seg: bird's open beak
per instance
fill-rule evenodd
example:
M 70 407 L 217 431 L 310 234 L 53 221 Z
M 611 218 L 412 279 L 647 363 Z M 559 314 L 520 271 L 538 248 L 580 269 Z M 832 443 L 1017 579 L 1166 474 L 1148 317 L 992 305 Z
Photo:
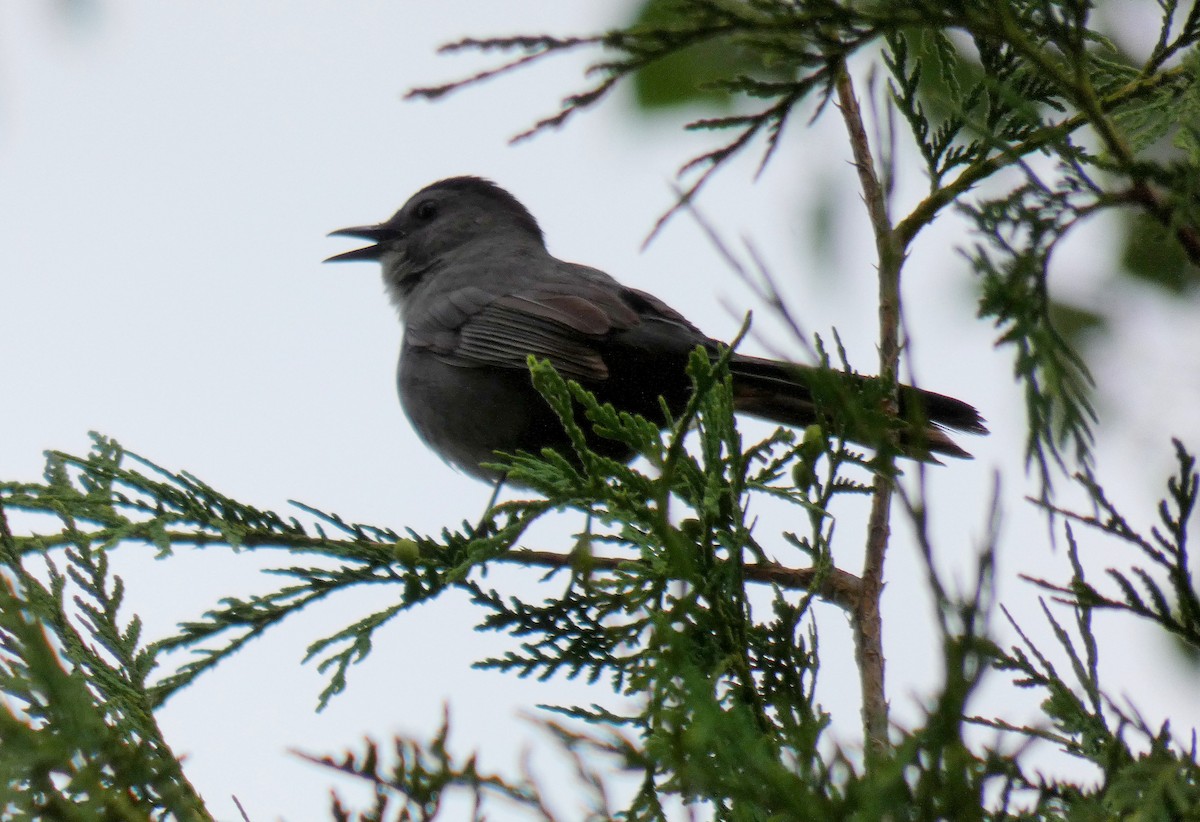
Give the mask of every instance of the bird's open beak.
M 328 236 L 346 236 L 371 240 L 376 244 L 342 253 L 327 258 L 324 262 L 361 261 L 378 261 L 383 252 L 382 241 L 396 235 L 396 231 L 377 225 L 345 228 L 331 232 Z

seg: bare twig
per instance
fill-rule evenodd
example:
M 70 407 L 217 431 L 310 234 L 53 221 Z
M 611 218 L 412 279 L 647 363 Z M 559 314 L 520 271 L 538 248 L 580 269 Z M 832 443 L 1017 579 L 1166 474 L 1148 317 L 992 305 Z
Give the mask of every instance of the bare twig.
M 771 562 L 758 562 L 743 566 L 744 577 L 753 582 L 775 585 L 787 589 L 812 591 L 824 601 L 832 603 L 852 612 L 860 594 L 863 582 L 855 575 L 839 569 L 794 568 Z M 524 548 L 516 548 L 495 560 L 530 566 L 571 569 L 573 565 L 570 554 Z M 630 566 L 632 559 L 594 556 L 589 561 L 593 568 L 611 570 Z
M 885 662 L 882 646 L 882 625 L 880 604 L 884 582 L 884 560 L 890 533 L 890 512 L 893 489 L 892 473 L 885 464 L 875 475 L 861 587 L 854 609 L 854 622 L 857 660 L 860 674 L 864 736 L 868 752 L 880 752 L 888 746 L 888 708 L 884 684 Z M 881 378 L 891 385 L 892 393 L 886 400 L 885 411 L 890 415 L 897 414 L 896 380 L 900 348 L 899 276 L 904 254 L 888 216 L 885 191 L 877 175 L 861 113 L 850 76 L 843 63 L 836 72 L 835 86 L 839 107 L 848 131 L 856 168 L 877 246 L 879 287 L 878 306 L 880 333 L 879 342 Z M 881 458 L 890 461 L 885 451 Z
M 795 339 L 814 362 L 819 358 L 808 336 L 780 293 L 775 280 L 765 262 L 748 238 L 743 238 L 743 243 L 755 269 L 752 273 L 729 248 L 718 231 L 693 202 L 684 200 L 684 193 L 676 187 L 674 193 L 711 243 L 718 254 L 738 277 L 750 290 L 753 297 L 761 301 L 785 323 Z M 751 334 L 778 359 L 792 361 L 791 354 L 773 345 L 771 341 L 759 336 L 751 328 Z M 724 306 L 732 316 L 739 317 L 744 315 L 743 311 L 723 300 Z

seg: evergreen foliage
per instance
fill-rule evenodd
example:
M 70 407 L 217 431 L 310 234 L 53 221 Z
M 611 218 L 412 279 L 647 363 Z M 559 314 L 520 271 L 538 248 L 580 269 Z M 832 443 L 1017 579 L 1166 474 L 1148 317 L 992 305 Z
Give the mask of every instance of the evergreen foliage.
M 1200 652 L 1200 603 L 1187 549 L 1198 484 L 1193 452 L 1175 440 L 1178 472 L 1168 479 L 1156 526 L 1142 533 L 1109 497 L 1091 465 L 1094 412 L 1087 366 L 1058 324 L 1048 285 L 1055 248 L 1084 219 L 1104 209 L 1128 208 L 1155 225 L 1185 267 L 1200 262 L 1200 6 L 1159 0 L 1160 33 L 1147 55 L 1124 55 L 1098 28 L 1092 4 L 1075 0 L 844 2 L 823 0 L 651 0 L 632 25 L 590 37 L 529 36 L 464 40 L 445 47 L 516 53 L 497 69 L 412 94 L 432 98 L 537 60 L 580 48 L 600 49 L 587 85 L 523 136 L 560 124 L 633 78 L 651 105 L 703 100 L 726 110 L 691 127 L 728 132 L 728 143 L 683 165 L 682 208 L 726 161 L 759 140 L 764 169 L 795 114 L 844 118 L 879 250 L 881 374 L 898 374 L 899 274 L 913 240 L 949 207 L 969 216 L 976 234 L 962 249 L 980 284 L 979 317 L 995 324 L 1027 401 L 1027 459 L 1039 478 L 1038 504 L 1068 544 L 1070 578 L 1031 580 L 1048 594 L 1042 613 L 1059 647 L 1039 647 L 992 593 L 999 511 L 968 591 L 954 594 L 935 570 L 919 492 L 898 485 L 886 431 L 870 459 L 819 426 L 744 444 L 735 424 L 726 362 L 692 357 L 693 401 L 666 429 L 599 403 L 545 364 L 530 360 L 531 377 L 570 435 L 575 452 L 496 455 L 529 498 L 494 506 L 479 523 L 432 536 L 351 522 L 299 503 L 305 521 L 234 500 L 192 474 L 166 469 L 98 434 L 87 456 L 50 452 L 41 482 L 0 481 L 0 806 L 8 817 L 79 819 L 210 819 L 158 727 L 154 713 L 175 694 L 271 628 L 318 602 L 370 585 L 390 588 L 392 604 L 312 639 L 307 656 L 328 678 L 319 707 L 348 689 L 380 628 L 450 588 L 468 592 L 482 628 L 512 636 L 510 649 L 477 665 L 527 678 L 577 677 L 630 698 L 623 713 L 593 704 L 546 706 L 543 728 L 575 768 L 579 800 L 590 819 L 659 819 L 683 802 L 719 819 L 1200 819 L 1200 774 L 1194 732 L 1183 742 L 1168 723 L 1154 728 L 1104 689 L 1092 616 L 1099 609 L 1146 621 Z M 495 774 L 450 749 L 450 715 L 432 740 L 400 739 L 310 759 L 376 787 L 376 806 L 357 812 L 334 800 L 334 819 L 434 819 L 450 790 L 474 796 L 477 819 L 498 799 L 536 819 L 557 819 L 534 775 Z M 889 727 L 878 610 L 893 495 L 916 528 L 935 602 L 946 673 L 922 723 L 908 730 Z M 138 618 L 123 612 L 124 583 L 108 568 L 110 552 L 151 545 L 164 562 L 185 545 L 279 554 L 267 591 L 223 599 L 164 640 L 145 643 Z M 836 603 L 853 619 L 863 684 L 863 744 L 829 737 L 830 718 L 815 698 L 821 650 L 812 604 Z M 888 73 L 888 104 L 926 167 L 930 190 L 893 218 L 891 156 L 868 141 L 852 78 L 870 65 Z M 859 574 L 834 565 L 829 505 L 842 494 L 871 496 L 867 559 Z M 1042 722 L 1021 723 L 977 703 L 978 684 L 992 670 L 1042 697 Z M 524 549 L 521 536 L 540 516 L 583 511 L 590 525 L 574 546 L 555 552 Z M 1098 779 L 1074 782 L 1044 778 L 1026 763 L 1035 744 L 1092 764 Z M 480 571 L 498 562 L 548 573 L 539 602 L 488 585 Z M 1127 559 L 1096 583 L 1077 537 L 1084 528 L 1128 548 Z M 793 505 L 800 528 L 780 535 L 760 532 L 747 508 L 760 494 Z M 589 451 L 583 426 L 633 447 L 644 460 L 628 466 Z M 1063 475 L 1073 475 L 1090 506 L 1084 513 L 1054 502 Z M 617 802 L 605 786 L 611 772 L 636 773 L 641 788 Z M 864 415 L 895 408 L 893 396 L 840 398 Z M 13 533 L 5 511 L 36 516 L 50 531 Z M 1022 641 L 1002 648 L 989 626 L 1001 612 Z M 654 69 L 672 58 L 671 88 L 654 94 Z M 678 81 L 700 63 L 701 84 Z

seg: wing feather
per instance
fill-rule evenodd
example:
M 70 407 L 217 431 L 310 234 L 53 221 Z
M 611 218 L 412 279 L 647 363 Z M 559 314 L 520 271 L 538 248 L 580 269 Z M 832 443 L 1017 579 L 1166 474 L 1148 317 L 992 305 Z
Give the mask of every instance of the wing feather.
M 609 379 L 610 372 L 604 353 L 612 353 L 613 346 L 657 349 L 642 338 L 647 334 L 657 346 L 668 342 L 667 348 L 686 350 L 705 338 L 691 324 L 656 298 L 634 289 L 626 289 L 607 279 L 583 276 L 591 271 L 571 266 L 568 278 L 499 295 L 475 286 L 455 289 L 431 306 L 419 326 L 410 325 L 406 330 L 408 344 L 430 350 L 445 362 L 464 367 L 490 366 L 525 370 L 529 354 L 549 360 L 563 376 L 592 384 Z
M 603 308 L 582 296 L 530 293 L 505 295 L 481 304 L 481 293 L 463 294 L 477 289 L 462 289 L 451 296 L 452 305 L 438 319 L 457 324 L 453 347 L 439 352 L 443 360 L 465 366 L 495 366 L 526 369 L 529 354 L 549 360 L 562 375 L 568 378 L 590 382 L 605 380 L 610 374 L 597 345 L 613 328 L 613 322 Z

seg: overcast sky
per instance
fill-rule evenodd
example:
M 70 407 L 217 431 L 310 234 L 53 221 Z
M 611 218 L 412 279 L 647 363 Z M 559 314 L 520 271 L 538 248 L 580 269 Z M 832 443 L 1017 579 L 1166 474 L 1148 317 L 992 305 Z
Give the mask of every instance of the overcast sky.
M 352 247 L 327 231 L 382 220 L 419 188 L 442 177 L 477 173 L 510 188 L 539 219 L 555 255 L 601 268 L 664 299 L 716 337 L 732 337 L 745 310 L 756 309 L 755 328 L 784 351 L 802 354 L 684 217 L 642 251 L 649 228 L 671 201 L 673 171 L 714 139 L 678 130 L 688 111 L 647 119 L 622 93 L 565 128 L 513 147 L 507 141 L 581 85 L 581 58 L 563 58 L 434 103 L 403 100 L 406 89 L 465 76 L 493 59 L 436 55 L 436 46 L 465 35 L 590 32 L 623 21 L 635 4 L 302 2 L 61 3 L 8 0 L 0 11 L 0 297 L 4 403 L 0 403 L 0 472 L 6 480 L 39 477 L 44 449 L 85 451 L 95 429 L 169 468 L 189 470 L 232 497 L 285 512 L 292 498 L 361 522 L 431 534 L 479 515 L 491 490 L 451 469 L 422 447 L 399 408 L 393 378 L 401 330 L 373 265 L 322 266 L 321 259 Z M 457 752 L 480 748 L 485 765 L 514 771 L 523 751 L 544 742 L 525 718 L 539 703 L 612 701 L 606 687 L 534 682 L 470 669 L 472 660 L 510 648 L 511 639 L 473 632 L 475 612 L 456 594 L 407 614 L 378 636 L 372 658 L 351 672 L 349 691 L 318 716 L 313 711 L 323 680 L 301 660 L 306 645 L 384 604 L 388 591 L 328 602 L 269 635 L 168 703 L 160 722 L 217 817 L 236 818 L 229 796 L 236 793 L 254 820 L 323 818 L 332 776 L 287 752 L 336 753 L 367 735 L 430 734 L 449 703 Z M 1047 553 L 1044 526 L 1022 497 L 1036 487 L 1022 472 L 1023 411 L 1008 352 L 993 350 L 994 330 L 975 320 L 969 266 L 953 248 L 964 241 L 962 224 L 947 218 L 918 242 L 904 282 L 913 371 L 922 385 L 978 404 L 995 434 L 965 443 L 978 457 L 931 472 L 931 512 L 940 562 L 954 579 L 969 580 L 995 470 L 1003 477 L 1002 597 L 1036 629 L 1035 592 L 1014 578 L 1019 569 L 1065 579 L 1065 558 Z M 767 260 L 809 332 L 837 328 L 859 370 L 875 368 L 873 249 L 838 120 L 826 115 L 811 129 L 798 117 L 766 175 L 754 182 L 755 155 L 720 174 L 699 205 L 735 247 L 749 238 Z M 1197 438 L 1196 332 L 1190 310 L 1111 283 L 1112 239 L 1100 224 L 1082 233 L 1059 258 L 1063 293 L 1119 301 L 1126 309 L 1096 373 L 1112 400 L 1101 409 L 1116 435 L 1099 456 L 1130 509 L 1146 517 L 1172 464 L 1168 435 Z M 155 638 L 203 612 L 222 594 L 267 591 L 276 581 L 258 572 L 285 558 L 208 550 L 154 562 L 149 549 L 130 545 L 117 554 L 131 603 Z M 912 723 L 940 671 L 920 562 L 902 525 L 890 561 L 885 606 L 890 691 L 896 721 Z M 1182 733 L 1200 718 L 1189 673 L 1158 640 L 1121 623 L 1109 652 L 1116 684 Z M 857 697 L 845 618 L 822 607 L 823 701 L 835 714 L 837 739 L 855 745 Z M 492 571 L 489 582 L 531 596 L 549 595 L 564 583 L 509 569 Z M 858 568 L 862 510 L 846 506 L 838 515 L 843 564 Z M 565 515 L 530 536 L 539 548 L 562 548 L 580 522 Z M 790 527 L 784 513 L 762 502 L 759 536 Z M 923 185 L 916 168 L 902 173 L 900 206 Z M 816 202 L 826 203 L 833 228 L 817 236 Z M 553 774 L 552 753 L 533 760 Z M 994 676 L 988 694 L 1011 690 Z

